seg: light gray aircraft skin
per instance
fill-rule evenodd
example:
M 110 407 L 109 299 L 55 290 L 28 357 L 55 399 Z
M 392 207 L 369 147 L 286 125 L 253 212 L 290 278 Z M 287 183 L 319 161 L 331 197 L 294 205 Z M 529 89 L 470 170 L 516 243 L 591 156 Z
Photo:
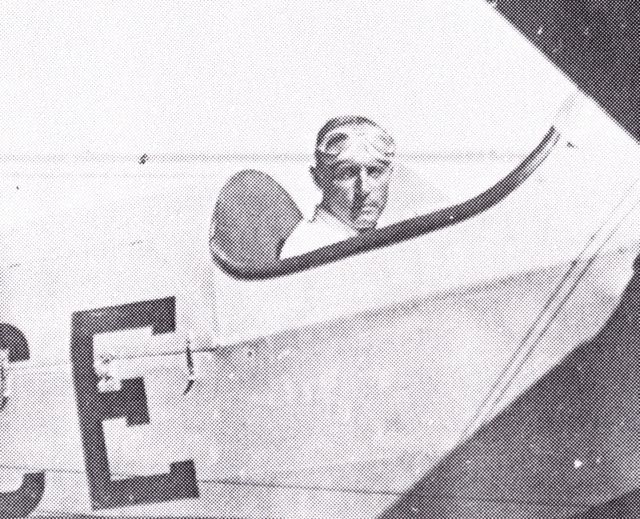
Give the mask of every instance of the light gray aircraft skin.
M 549 445 L 547 428 L 556 427 L 565 406 L 538 408 L 549 394 L 530 385 L 558 370 L 558 363 L 604 330 L 615 311 L 635 315 L 621 297 L 632 275 L 639 242 L 635 239 L 634 157 L 615 145 L 599 164 L 588 148 L 569 147 L 561 140 L 534 174 L 501 202 L 472 218 L 424 236 L 286 276 L 258 281 L 239 280 L 222 272 L 210 256 L 207 233 L 217 190 L 236 165 L 222 167 L 220 173 L 168 179 L 161 176 L 176 165 L 126 165 L 146 175 L 119 177 L 129 193 L 136 184 L 143 195 L 15 227 L 4 248 L 13 254 L 2 271 L 2 322 L 20 331 L 28 343 L 29 359 L 5 364 L 11 395 L 0 413 L 4 476 L 18 484 L 23 473 L 44 474 L 45 485 L 34 513 L 221 516 L 376 516 L 425 477 L 430 484 L 420 505 L 508 517 L 514 507 L 528 518 L 553 510 L 576 512 L 611 496 L 610 478 L 626 474 L 624 444 L 610 442 L 605 452 L 581 443 L 578 432 Z M 483 423 L 502 424 L 514 412 L 519 422 L 496 426 L 509 432 L 488 442 L 475 432 Z M 602 163 L 615 164 L 619 182 L 613 186 L 597 171 Z M 42 177 L 19 180 L 23 189 L 45 190 Z M 149 492 L 145 479 L 165 474 L 158 492 Z M 574 395 L 564 380 L 547 391 L 565 390 L 558 398 Z M 172 463 L 178 479 L 185 489 L 176 491 L 168 475 Z M 619 392 L 627 372 L 607 378 Z M 94 403 L 110 392 L 122 399 L 110 404 Z M 478 166 L 509 169 L 511 165 L 485 160 Z M 633 478 L 619 483 L 618 493 L 634 485 Z M 150 195 L 145 188 L 160 177 L 163 181 Z M 95 178 L 90 188 L 97 193 L 104 178 Z M 606 369 L 595 359 L 583 369 Z M 94 384 L 92 400 L 86 400 L 86 384 Z M 529 405 L 524 415 L 519 411 L 523 397 Z M 593 428 L 593 416 L 578 415 Z M 129 486 L 109 486 L 125 477 Z M 529 421 L 540 414 L 537 429 Z
M 637 307 L 634 262 L 638 254 L 638 145 L 588 99 L 568 122 L 538 115 L 552 112 L 572 86 L 542 62 L 541 82 L 556 78 L 554 94 L 530 107 L 518 153 L 471 152 L 463 156 L 401 153 L 384 225 L 441 210 L 472 199 L 504 178 L 554 125 L 548 157 L 504 199 L 467 219 L 409 239 L 287 274 L 251 281 L 228 274 L 212 256 L 208 241 L 212 216 L 221 188 L 241 169 L 262 170 L 284 187 L 307 217 L 315 194 L 306 173 L 311 156 L 195 154 L 7 156 L 0 186 L 6 219 L 0 243 L 0 318 L 4 356 L 0 358 L 0 513 L 9 516 L 45 515 L 181 517 L 569 517 L 637 488 Z M 515 89 L 510 107 L 529 95 Z

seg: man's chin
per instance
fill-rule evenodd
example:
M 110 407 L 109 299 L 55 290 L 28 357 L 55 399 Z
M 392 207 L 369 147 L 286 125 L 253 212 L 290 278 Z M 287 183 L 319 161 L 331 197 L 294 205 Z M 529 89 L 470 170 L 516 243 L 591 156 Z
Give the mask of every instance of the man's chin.
M 352 222 L 352 226 L 357 230 L 362 232 L 376 228 L 377 220 L 377 214 L 375 218 L 360 218 Z

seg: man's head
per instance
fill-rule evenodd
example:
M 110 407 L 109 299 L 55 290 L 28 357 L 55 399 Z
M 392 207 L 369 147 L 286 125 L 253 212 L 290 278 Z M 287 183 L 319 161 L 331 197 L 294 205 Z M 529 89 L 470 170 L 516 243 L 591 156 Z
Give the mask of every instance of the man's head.
M 395 149 L 394 141 L 386 131 L 369 119 L 358 116 L 344 116 L 330 119 L 320 130 L 317 137 L 315 154 L 316 165 L 310 169 L 316 183 L 323 192 L 322 207 L 353 228 L 362 231 L 373 228 L 386 205 Z

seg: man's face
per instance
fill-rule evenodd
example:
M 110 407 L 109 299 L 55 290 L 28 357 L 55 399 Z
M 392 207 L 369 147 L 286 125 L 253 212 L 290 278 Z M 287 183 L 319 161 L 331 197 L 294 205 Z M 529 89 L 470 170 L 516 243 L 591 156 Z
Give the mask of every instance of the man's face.
M 358 230 L 366 230 L 374 227 L 387 203 L 389 184 L 393 167 L 390 160 L 381 160 L 365 153 L 360 153 L 328 165 L 319 163 L 315 169 L 314 175 L 318 184 L 323 191 L 323 200 L 322 205 L 335 216 L 348 225 Z
M 314 179 L 323 192 L 322 206 L 339 219 L 351 227 L 361 231 L 374 228 L 387 203 L 389 184 L 393 168 L 392 162 L 395 151 L 393 140 L 383 129 L 371 124 L 354 124 L 335 128 L 326 134 L 316 148 L 316 167 L 311 169 Z

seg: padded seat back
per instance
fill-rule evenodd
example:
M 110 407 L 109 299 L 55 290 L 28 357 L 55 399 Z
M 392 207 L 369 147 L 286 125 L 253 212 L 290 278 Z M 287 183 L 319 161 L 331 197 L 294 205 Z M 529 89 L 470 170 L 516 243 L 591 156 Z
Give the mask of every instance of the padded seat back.
M 210 231 L 210 246 L 212 254 L 225 261 L 243 265 L 262 266 L 272 263 L 278 259 L 282 245 L 302 218 L 302 214 L 287 192 L 271 176 L 256 170 L 243 170 L 232 177 L 221 189 L 216 203 Z

